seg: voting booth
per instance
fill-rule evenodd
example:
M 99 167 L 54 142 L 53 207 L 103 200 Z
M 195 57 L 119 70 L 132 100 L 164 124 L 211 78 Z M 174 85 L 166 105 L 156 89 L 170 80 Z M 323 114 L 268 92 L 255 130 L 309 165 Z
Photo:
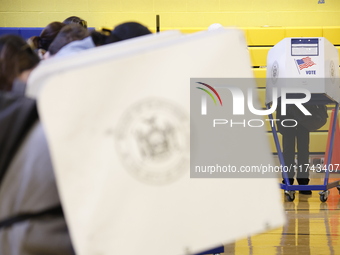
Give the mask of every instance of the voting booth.
M 235 29 L 223 29 L 215 31 L 205 31 L 189 35 L 172 36 L 165 38 L 160 34 L 113 44 L 101 49 L 88 50 L 75 56 L 50 62 L 48 68 L 57 72 L 49 72 L 37 90 L 39 112 L 47 135 L 59 190 L 65 214 L 76 253 L 80 255 L 143 254 L 157 255 L 196 254 L 253 234 L 282 226 L 285 220 L 276 179 L 270 178 L 245 179 L 227 178 L 190 178 L 190 139 L 199 139 L 190 133 L 190 78 L 197 77 L 218 78 L 228 77 L 253 78 L 249 55 L 242 31 Z M 241 127 L 238 132 L 239 138 L 230 158 L 240 157 L 250 164 L 254 158 L 265 164 L 274 164 L 268 143 L 264 127 L 253 129 L 252 146 L 244 146 L 250 137 Z M 254 150 L 254 145 L 267 143 L 268 147 L 263 145 L 260 150 Z M 265 194 L 259 207 L 259 194 L 265 193 Z M 78 63 L 73 68 L 69 68 L 69 63 Z M 237 196 L 231 195 L 237 189 Z
M 332 151 L 337 113 L 340 100 L 339 61 L 338 50 L 325 37 L 318 37 L 314 38 L 285 38 L 278 43 L 268 52 L 267 61 L 266 100 L 268 109 L 274 99 L 275 94 L 274 89 L 278 91 L 277 95 L 278 98 L 282 96 L 282 89 L 286 89 L 285 98 L 292 99 L 305 98 L 306 92 L 311 96 L 306 104 L 335 104 L 335 116 L 334 121 L 330 127 L 331 141 L 329 151 Z M 332 183 L 328 183 L 329 171 L 326 171 L 324 185 L 310 185 L 303 187 L 307 185 L 291 185 L 281 184 L 281 188 L 285 190 L 286 198 L 289 202 L 295 199 L 295 190 L 321 190 L 320 195 L 320 199 L 323 203 L 327 200 L 330 188 L 336 187 L 340 190 L 340 182 L 338 181 Z M 275 126 L 272 126 L 273 134 L 281 165 L 285 165 L 276 131 Z M 331 162 L 331 153 L 329 153 L 327 162 Z M 288 175 L 283 172 L 283 176 Z M 285 178 L 287 184 L 288 179 Z
M 272 102 L 272 88 L 293 88 L 295 87 L 305 89 L 312 93 L 312 100 L 318 101 L 322 100 L 339 102 L 340 98 L 339 79 L 339 65 L 338 50 L 325 38 L 320 37 L 316 38 L 285 38 L 278 43 L 268 52 L 267 63 L 266 103 Z M 280 89 L 279 94 L 280 97 Z

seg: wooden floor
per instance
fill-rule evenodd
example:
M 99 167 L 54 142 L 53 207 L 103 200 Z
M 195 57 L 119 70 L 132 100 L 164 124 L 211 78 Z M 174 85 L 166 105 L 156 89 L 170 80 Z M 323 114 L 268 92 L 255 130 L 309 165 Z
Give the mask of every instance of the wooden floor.
M 251 255 L 282 255 L 334 255 L 340 254 L 340 196 L 337 188 L 332 188 L 330 192 L 327 202 L 321 203 L 319 196 L 319 191 L 313 191 L 313 195 L 303 195 L 296 192 L 296 199 L 292 202 L 285 202 L 282 194 L 282 201 L 287 218 L 287 223 L 281 228 L 257 235 L 249 237 L 231 244 L 226 245 L 224 254 Z M 324 174 L 315 174 L 321 176 L 316 176 L 311 180 L 311 184 L 323 184 Z M 335 181 L 340 179 L 340 174 L 333 174 L 330 182 Z M 265 194 L 263 196 L 265 200 Z

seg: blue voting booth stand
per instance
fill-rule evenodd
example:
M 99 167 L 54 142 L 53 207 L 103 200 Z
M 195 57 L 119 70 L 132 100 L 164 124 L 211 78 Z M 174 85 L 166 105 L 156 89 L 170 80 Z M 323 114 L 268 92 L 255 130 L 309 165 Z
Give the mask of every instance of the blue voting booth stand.
M 324 185 L 291 185 L 289 181 L 288 174 L 287 172 L 283 171 L 283 178 L 286 184 L 280 184 L 281 189 L 283 189 L 285 194 L 286 201 L 294 201 L 295 197 L 295 191 L 300 190 L 298 191 L 313 190 L 321 190 L 320 194 L 319 192 L 321 202 L 326 202 L 328 198 L 329 194 L 329 189 L 336 187 L 340 191 L 340 181 L 336 181 L 329 184 L 330 165 L 330 161 L 331 163 L 333 149 L 335 134 L 337 119 L 339 104 L 336 102 L 333 121 L 330 126 L 330 136 L 331 134 L 330 141 L 328 151 L 329 151 L 327 161 L 327 163 L 324 180 Z M 279 141 L 277 131 L 274 124 L 272 125 L 272 131 L 277 151 L 279 159 L 281 166 L 285 166 L 284 160 Z M 274 120 L 272 114 L 269 115 L 270 120 Z

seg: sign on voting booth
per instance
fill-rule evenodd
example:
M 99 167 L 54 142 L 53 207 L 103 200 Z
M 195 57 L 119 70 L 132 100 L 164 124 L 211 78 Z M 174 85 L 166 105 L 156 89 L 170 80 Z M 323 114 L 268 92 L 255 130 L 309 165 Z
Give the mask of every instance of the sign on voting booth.
M 268 52 L 267 61 L 267 65 L 266 104 L 271 102 L 273 93 L 273 88 L 293 88 L 295 87 L 308 90 L 312 95 L 312 99 L 321 100 L 340 101 L 339 64 L 338 50 L 325 37 L 319 37 L 315 38 L 285 38 L 278 43 Z M 278 95 L 280 98 L 280 89 Z
M 235 29 L 223 29 L 214 31 L 206 31 L 153 42 L 139 46 L 137 38 L 126 42 L 129 49 L 108 59 L 107 55 L 124 47 L 124 41 L 119 45 L 110 45 L 93 59 L 91 50 L 64 60 L 80 63 L 76 68 L 65 68 L 53 73 L 45 80 L 38 98 L 39 110 L 48 140 L 60 195 L 76 253 L 80 255 L 143 254 L 158 255 L 193 254 L 214 248 L 246 236 L 282 226 L 284 217 L 279 189 L 275 178 L 190 178 L 190 139 L 197 139 L 193 133 L 190 137 L 190 78 L 197 77 L 219 78 L 226 77 L 252 78 L 249 56 L 242 31 Z M 239 132 L 241 147 L 237 146 L 230 157 L 245 157 L 245 161 L 250 161 L 254 157 L 262 159 L 263 164 L 274 164 L 269 146 L 261 146 L 261 150 L 251 150 L 246 146 L 249 141 L 243 140 L 245 130 L 240 127 Z M 269 142 L 261 140 L 265 131 L 265 127 L 255 129 L 252 143 L 261 145 Z M 159 134 L 149 139 L 152 132 Z M 60 58 L 58 65 L 64 63 Z

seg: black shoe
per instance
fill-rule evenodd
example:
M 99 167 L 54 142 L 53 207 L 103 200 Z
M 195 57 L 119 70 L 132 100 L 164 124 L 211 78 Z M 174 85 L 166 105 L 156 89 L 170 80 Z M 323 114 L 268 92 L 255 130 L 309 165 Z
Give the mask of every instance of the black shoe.
M 300 190 L 299 193 L 301 194 L 308 195 L 312 195 L 312 191 L 310 190 Z
M 308 185 L 309 183 L 309 178 L 297 178 L 297 181 L 299 185 Z

